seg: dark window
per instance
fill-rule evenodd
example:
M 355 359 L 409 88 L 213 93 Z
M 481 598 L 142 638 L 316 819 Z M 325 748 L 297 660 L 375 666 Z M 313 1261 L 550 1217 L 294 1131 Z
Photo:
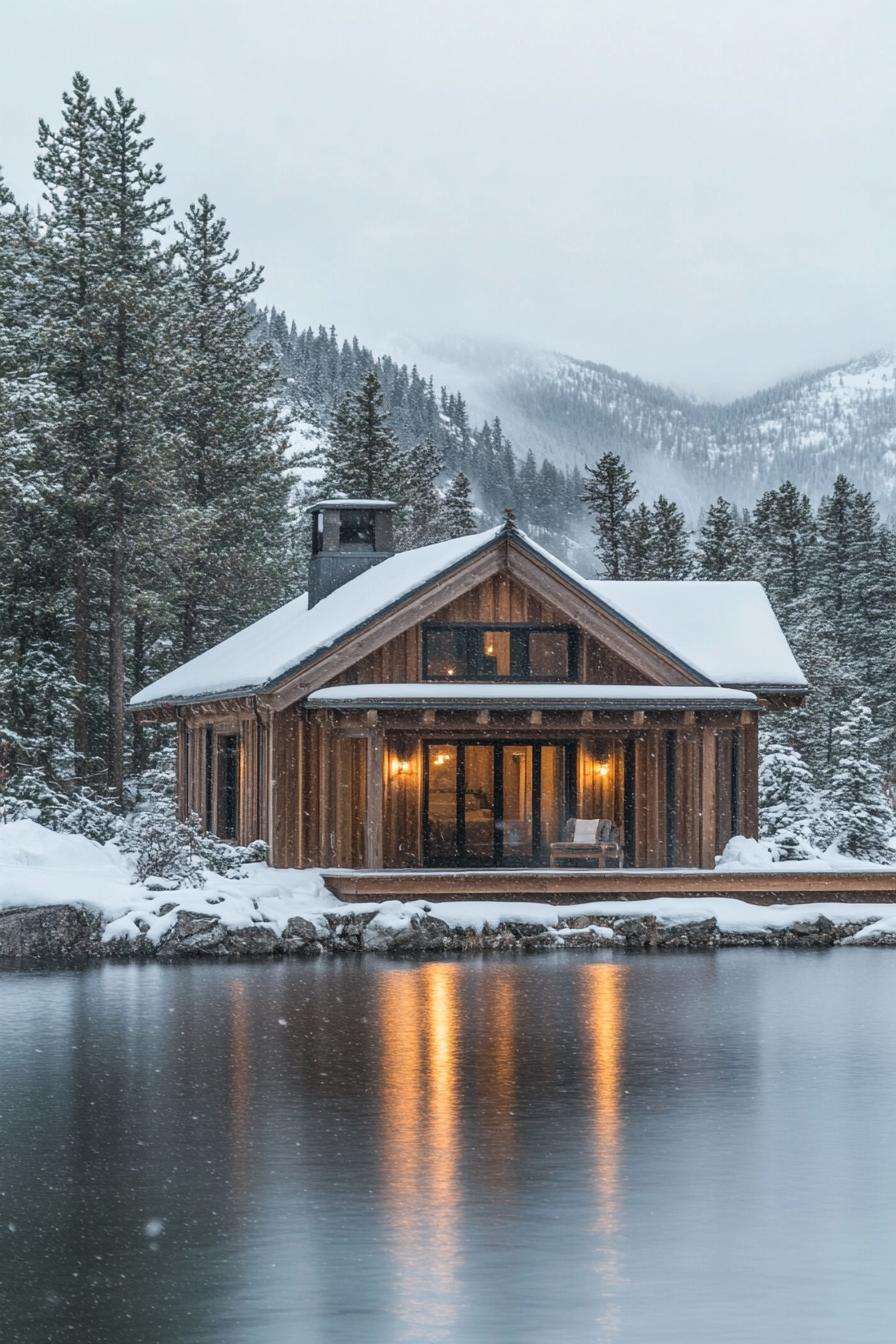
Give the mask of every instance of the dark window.
M 226 735 L 217 737 L 217 834 L 224 839 L 234 839 L 236 835 L 238 757 L 238 739 L 236 735 Z
M 341 550 L 362 551 L 372 551 L 375 547 L 375 516 L 373 510 L 341 510 L 339 516 L 339 545 Z
M 464 678 L 467 674 L 466 631 L 462 628 L 427 629 L 425 641 L 425 676 L 430 679 Z
M 424 627 L 423 677 L 428 680 L 511 681 L 574 681 L 577 674 L 577 631 L 570 627 L 558 627 L 433 625 Z
M 566 680 L 569 676 L 569 636 L 567 631 L 549 630 L 545 631 L 532 631 L 529 636 L 528 646 L 530 678 L 540 680 Z

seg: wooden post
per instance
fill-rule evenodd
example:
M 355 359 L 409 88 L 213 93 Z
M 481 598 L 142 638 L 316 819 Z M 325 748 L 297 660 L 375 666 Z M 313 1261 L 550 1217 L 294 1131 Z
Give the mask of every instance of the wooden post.
M 716 830 L 716 744 L 715 729 L 704 727 L 701 734 L 701 779 L 700 802 L 700 864 L 702 868 L 710 869 L 714 866 Z
M 758 778 L 759 764 L 758 733 L 759 715 L 751 714 L 752 722 L 741 727 L 741 761 L 739 775 L 739 783 L 741 794 L 739 812 L 743 834 L 750 838 L 758 838 Z
M 377 870 L 383 867 L 384 791 L 384 762 L 383 735 L 380 730 L 371 730 L 367 737 L 367 805 L 366 850 L 365 861 L 368 868 Z

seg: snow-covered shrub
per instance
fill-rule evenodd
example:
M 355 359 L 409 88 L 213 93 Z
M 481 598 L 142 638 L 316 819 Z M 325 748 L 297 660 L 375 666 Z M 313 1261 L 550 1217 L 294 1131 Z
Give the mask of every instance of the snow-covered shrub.
M 777 725 L 763 726 L 760 745 L 759 802 L 760 837 L 769 847 L 775 860 L 800 860 L 818 857 L 825 829 L 818 796 L 808 766 L 796 749 L 786 741 Z
M 835 752 L 835 767 L 825 801 L 830 816 L 834 842 L 843 853 L 868 861 L 892 862 L 894 852 L 890 843 L 896 831 L 896 815 L 885 794 L 883 770 L 874 762 L 877 740 L 870 710 L 859 696 L 844 710 L 834 730 Z
M 233 845 L 203 831 L 199 818 L 192 813 L 184 820 L 178 820 L 175 794 L 174 749 L 171 745 L 160 752 L 150 768 L 133 781 L 131 791 L 132 810 L 119 820 L 114 837 L 119 848 L 131 858 L 135 881 L 142 882 L 151 876 L 185 886 L 200 887 L 205 885 L 205 871 L 230 877 L 241 877 L 247 864 L 266 861 L 266 847 L 261 840 L 246 846 Z
M 7 822 L 28 819 L 55 831 L 81 834 L 100 843 L 104 843 L 115 836 L 119 818 L 118 809 L 86 787 L 70 793 L 49 783 L 41 770 L 17 770 L 0 788 L 0 821 Z

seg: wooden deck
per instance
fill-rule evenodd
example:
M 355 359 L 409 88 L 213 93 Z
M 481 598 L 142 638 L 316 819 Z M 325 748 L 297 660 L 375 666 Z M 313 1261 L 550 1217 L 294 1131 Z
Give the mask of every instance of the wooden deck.
M 762 905 L 831 901 L 848 902 L 896 902 L 896 871 L 792 872 L 716 872 L 712 870 L 650 869 L 599 870 L 582 868 L 544 869 L 485 869 L 475 870 L 399 869 L 388 871 L 325 869 L 322 874 L 328 887 L 338 898 L 348 901 L 414 900 L 532 900 L 556 904 L 604 900 L 620 901 L 668 896 L 706 897 L 727 896 Z

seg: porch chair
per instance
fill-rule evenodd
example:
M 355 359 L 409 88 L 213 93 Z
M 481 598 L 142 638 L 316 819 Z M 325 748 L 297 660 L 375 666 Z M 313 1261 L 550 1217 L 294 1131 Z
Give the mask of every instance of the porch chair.
M 610 819 L 585 819 L 572 817 L 567 820 L 564 840 L 550 844 L 550 863 L 552 867 L 580 864 L 592 864 L 599 868 L 622 868 L 622 849 L 617 825 Z

